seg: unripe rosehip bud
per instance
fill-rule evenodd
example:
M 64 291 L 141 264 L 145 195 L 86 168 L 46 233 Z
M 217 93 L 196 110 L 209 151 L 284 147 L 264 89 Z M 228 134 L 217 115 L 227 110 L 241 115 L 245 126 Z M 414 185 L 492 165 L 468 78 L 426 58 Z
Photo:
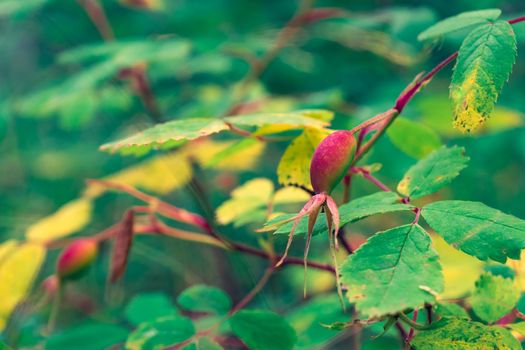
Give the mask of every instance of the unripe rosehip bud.
M 350 131 L 342 130 L 333 133 L 326 137 L 317 147 L 313 155 L 310 167 L 310 176 L 312 187 L 316 193 L 320 193 L 325 192 L 329 194 L 345 175 L 354 158 L 357 144 L 356 139 Z
M 88 238 L 82 238 L 74 241 L 65 248 L 59 256 L 56 268 L 57 272 L 57 276 L 61 279 L 74 279 L 80 277 L 85 272 L 96 256 L 98 251 L 98 245 L 95 240 Z

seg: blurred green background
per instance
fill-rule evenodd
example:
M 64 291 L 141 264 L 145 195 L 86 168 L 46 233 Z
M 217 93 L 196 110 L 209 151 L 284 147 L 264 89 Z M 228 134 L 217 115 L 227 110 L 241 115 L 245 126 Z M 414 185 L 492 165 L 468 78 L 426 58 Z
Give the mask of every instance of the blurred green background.
M 99 178 L 139 161 L 135 156 L 125 157 L 98 151 L 100 145 L 154 125 L 149 113 L 131 86 L 116 73 L 132 64 L 147 63 L 146 73 L 164 121 L 194 117 L 217 117 L 226 114 L 233 98 L 233 88 L 250 69 L 244 57 L 263 55 L 274 43 L 277 33 L 297 11 L 299 1 L 165 0 L 162 9 L 143 9 L 113 0 L 101 1 L 118 44 L 106 44 L 78 2 L 69 0 L 0 0 L 0 226 L 0 240 L 22 239 L 29 225 L 82 194 L 86 178 Z M 399 0 L 316 1 L 316 7 L 336 7 L 346 11 L 343 17 L 306 25 L 292 42 L 283 48 L 244 97 L 244 101 L 264 100 L 262 110 L 282 112 L 304 108 L 324 108 L 336 112 L 333 128 L 348 128 L 390 107 L 404 87 L 421 71 L 427 70 L 459 48 L 465 32 L 459 31 L 434 44 L 418 42 L 416 35 L 440 19 L 465 11 L 494 7 L 502 9 L 504 19 L 525 14 L 525 2 L 518 0 L 403 1 Z M 525 217 L 524 165 L 525 161 L 524 96 L 525 61 L 522 54 L 525 44 L 525 25 L 514 26 L 518 39 L 518 57 L 511 79 L 498 100 L 497 116 L 476 135 L 462 135 L 452 129 L 448 87 L 452 67 L 445 68 L 407 107 L 403 117 L 425 124 L 436 131 L 444 144 L 465 146 L 472 162 L 453 185 L 438 193 L 437 197 L 479 201 L 519 217 Z M 108 246 L 89 275 L 73 287 L 92 302 L 96 319 L 112 318 L 135 293 L 159 290 L 172 297 L 193 283 L 209 283 L 225 289 L 236 301 L 255 283 L 264 269 L 264 261 L 160 237 L 138 237 L 124 280 L 113 288 L 104 287 L 107 274 Z M 198 169 L 197 177 L 208 190 L 210 205 L 215 209 L 228 197 L 232 187 L 260 175 L 276 181 L 275 169 L 288 142 L 271 143 L 253 170 L 229 173 L 231 185 L 224 185 L 224 172 Z M 271 309 L 282 310 L 301 301 L 302 269 L 281 272 L 256 300 Z M 393 187 L 415 159 L 398 148 L 389 137 L 383 137 L 366 163 L 382 163 L 378 177 Z M 111 194 L 97 200 L 93 221 L 78 234 L 92 235 L 119 220 L 124 210 L 135 202 L 124 195 Z M 31 336 L 23 337 L 23 328 L 43 322 L 40 313 L 22 313 L 12 322 L 10 338 L 32 343 Z M 163 197 L 178 206 L 204 213 L 191 188 L 187 187 Z M 390 225 L 385 220 L 400 222 L 399 216 L 379 217 L 355 225 L 354 232 L 367 236 Z M 231 237 L 256 244 L 255 225 L 237 229 L 230 225 L 222 230 Z M 84 318 L 77 310 L 65 308 L 60 327 L 66 328 Z M 334 282 L 320 274 L 311 280 L 313 290 L 330 290 Z M 353 188 L 353 197 L 376 190 L 371 185 L 357 178 Z M 56 252 L 50 252 L 38 281 L 52 273 Z M 312 257 L 324 257 L 327 252 L 313 249 Z M 324 247 L 326 242 L 314 242 L 315 246 Z M 301 255 L 300 242 L 295 253 Z

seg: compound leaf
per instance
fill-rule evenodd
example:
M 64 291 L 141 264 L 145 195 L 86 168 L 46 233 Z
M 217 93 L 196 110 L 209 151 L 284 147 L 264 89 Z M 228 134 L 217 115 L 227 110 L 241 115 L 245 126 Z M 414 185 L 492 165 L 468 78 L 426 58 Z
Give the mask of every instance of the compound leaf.
M 449 148 L 443 147 L 433 152 L 410 168 L 399 183 L 397 187 L 398 192 L 413 199 L 422 197 L 435 192 L 452 181 L 466 165 L 469 158 L 464 155 L 464 148 L 458 147 Z
M 521 249 L 525 248 L 525 221 L 510 215 L 505 214 L 498 210 L 489 207 L 479 202 L 450 200 L 431 203 L 422 208 L 422 214 L 428 224 L 450 244 L 454 247 L 481 260 L 491 259 L 504 263 L 508 257 L 519 260 Z
M 432 242 L 428 234 L 418 225 L 405 225 L 375 234 L 353 254 L 348 257 L 341 270 L 342 282 L 348 287 L 347 296 L 351 303 L 355 303 L 357 310 L 366 317 L 376 317 L 389 314 L 393 314 L 408 308 L 416 308 L 435 301 L 435 296 L 443 290 L 443 277 L 437 254 L 432 246 Z

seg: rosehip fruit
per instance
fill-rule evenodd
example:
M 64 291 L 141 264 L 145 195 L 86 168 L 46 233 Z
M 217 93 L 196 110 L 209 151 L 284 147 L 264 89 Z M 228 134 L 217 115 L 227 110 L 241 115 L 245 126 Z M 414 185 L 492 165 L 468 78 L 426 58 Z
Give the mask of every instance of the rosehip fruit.
M 328 136 L 322 141 L 318 145 L 313 155 L 310 167 L 310 175 L 311 183 L 315 193 L 320 193 L 324 192 L 329 194 L 342 179 L 345 175 L 353 160 L 355 155 L 357 142 L 355 138 L 351 132 L 346 130 L 341 130 L 333 133 Z

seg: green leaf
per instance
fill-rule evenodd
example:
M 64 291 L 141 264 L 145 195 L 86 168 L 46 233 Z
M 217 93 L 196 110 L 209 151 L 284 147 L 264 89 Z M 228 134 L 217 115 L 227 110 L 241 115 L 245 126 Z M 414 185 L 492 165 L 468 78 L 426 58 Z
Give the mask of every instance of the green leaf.
M 191 140 L 223 131 L 229 129 L 227 122 L 239 126 L 287 125 L 296 128 L 300 128 L 308 126 L 317 127 L 327 126 L 328 122 L 307 116 L 313 111 L 306 111 L 303 113 L 299 112 L 283 113 L 261 113 L 250 115 L 242 115 L 224 118 L 225 119 L 211 118 L 193 118 L 180 120 L 176 120 L 163 123 L 121 140 L 102 145 L 99 149 L 113 153 L 118 152 L 125 154 L 133 153 L 144 154 L 153 149 L 169 149 L 178 146 L 184 141 Z
M 171 317 L 167 317 L 155 320 L 156 321 L 143 323 L 132 333 L 131 333 L 126 342 L 125 347 L 128 350 L 155 350 L 164 348 L 184 341 L 195 335 L 195 329 L 193 323 L 189 318 L 178 316 Z
M 479 279 L 476 283 L 476 287 L 470 299 L 470 304 L 475 314 L 481 319 L 489 323 L 493 323 L 508 313 L 514 308 L 520 297 L 520 290 L 512 279 L 503 278 L 503 277 L 485 273 Z
M 478 202 L 460 201 L 440 201 L 426 205 L 422 210 L 422 214 L 428 224 L 450 244 L 454 247 L 481 260 L 491 259 L 504 263 L 508 257 L 519 260 L 521 249 L 525 248 L 525 221 L 492 208 Z
M 295 331 L 284 318 L 277 314 L 269 311 L 259 310 L 241 310 L 234 315 L 230 321 L 231 328 L 234 334 L 238 336 L 247 346 L 250 350 L 292 350 L 298 338 Z
M 286 318 L 295 330 L 298 336 L 297 342 L 295 346 L 296 349 L 308 349 L 320 347 L 326 343 L 340 335 L 336 332 L 321 325 L 333 324 L 340 322 L 347 322 L 349 317 L 344 314 L 338 296 L 333 295 L 319 296 L 307 302 L 288 314 Z
M 317 127 L 321 128 L 330 124 L 322 119 L 317 118 L 318 115 L 324 115 L 322 110 L 317 111 L 313 110 L 306 110 L 304 111 L 299 111 L 284 113 L 259 113 L 248 115 L 239 115 L 223 118 L 227 122 L 239 126 L 253 126 L 276 125 L 294 126 L 299 128 L 308 126 L 313 127 Z
M 443 290 L 443 277 L 437 254 L 433 248 L 431 240 L 427 233 L 418 225 L 405 225 L 375 234 L 353 254 L 348 257 L 341 269 L 341 281 L 348 287 L 347 296 L 352 304 L 354 302 L 359 312 L 368 318 L 391 314 L 410 308 L 422 307 L 426 303 L 431 303 L 435 301 L 435 295 Z
M 465 309 L 461 306 L 457 304 L 441 302 L 437 304 L 436 309 L 436 314 L 440 315 L 442 317 L 455 317 L 467 319 L 470 319 L 470 317 Z
M 501 14 L 501 10 L 497 9 L 486 9 L 483 10 L 464 12 L 440 21 L 427 29 L 418 35 L 418 40 L 421 41 L 438 37 L 452 32 L 479 24 L 481 24 L 496 20 Z
M 518 323 L 505 325 L 508 327 L 512 330 L 518 333 L 522 336 L 525 336 L 525 322 L 520 322 Z
M 277 171 L 278 179 L 279 183 L 285 185 L 290 185 L 290 184 L 303 186 L 311 190 L 312 189 L 310 181 L 310 165 L 313 154 L 317 146 L 330 132 L 326 130 L 313 128 L 306 128 L 303 133 L 294 139 L 287 147 L 279 163 Z
M 433 151 L 439 148 L 442 144 L 439 135 L 433 130 L 424 124 L 404 118 L 397 118 L 393 124 L 387 129 L 387 134 L 393 144 L 403 152 L 412 157 L 418 159 L 423 158 Z
M 62 350 L 67 349 L 90 350 L 97 350 L 109 348 L 123 342 L 128 335 L 128 330 L 118 325 L 86 322 L 81 324 L 64 330 L 58 333 L 53 334 L 46 339 L 45 350 Z
M 192 140 L 201 137 L 227 130 L 228 126 L 220 119 L 195 118 L 191 119 L 176 120 L 160 124 L 124 139 L 103 145 L 99 149 L 113 153 L 118 151 L 122 153 L 134 153 L 139 152 L 143 154 L 153 149 L 167 149 L 175 147 L 179 145 L 184 141 Z
M 509 78 L 516 56 L 516 39 L 511 25 L 505 21 L 499 21 L 492 24 L 488 24 L 475 29 L 466 37 L 459 51 L 450 87 L 450 95 L 453 102 L 454 114 L 454 126 L 463 132 L 469 132 L 477 128 L 484 123 L 494 109 L 494 105 L 505 83 Z
M 161 317 L 176 315 L 178 312 L 166 295 L 161 293 L 146 293 L 135 296 L 126 306 L 125 313 L 126 319 L 132 324 L 136 326 L 147 321 L 153 321 Z
M 450 148 L 442 147 L 421 160 L 409 169 L 400 182 L 397 187 L 397 191 L 402 194 L 413 199 L 419 198 L 435 192 L 452 181 L 466 165 L 469 158 L 464 155 L 465 150 L 461 147 L 454 147 Z
M 59 57 L 59 62 L 63 64 L 78 63 L 90 63 L 94 61 L 98 64 L 113 68 L 108 70 L 108 75 L 114 73 L 121 68 L 128 68 L 138 63 L 144 62 L 149 63 L 170 62 L 171 64 L 188 56 L 191 46 L 189 41 L 178 38 L 172 38 L 160 40 L 126 40 L 86 45 L 62 53 Z
M 204 285 L 196 285 L 186 289 L 178 296 L 177 301 L 185 310 L 197 312 L 202 312 L 218 314 L 225 314 L 230 311 L 232 303 L 230 297 L 225 292 L 218 288 Z
M 47 3 L 50 0 L 26 0 L 22 1 L 16 0 L 3 0 L 0 4 L 0 17 L 22 15 L 35 10 Z
M 508 331 L 503 328 L 495 326 L 494 327 L 486 326 L 480 323 L 457 318 L 444 318 L 433 323 L 430 329 L 418 332 L 416 336 L 411 343 L 416 350 L 448 350 L 452 349 L 463 350 L 487 350 L 491 349 L 506 350 L 521 350 L 521 345 Z
M 412 210 L 413 206 L 409 205 L 401 204 L 401 199 L 395 192 L 378 192 L 371 195 L 364 196 L 350 201 L 350 202 L 339 207 L 340 219 L 341 226 L 353 222 L 360 220 L 373 215 L 382 214 L 392 212 Z M 324 214 L 320 214 L 314 227 L 313 234 L 315 235 L 328 231 Z M 307 218 L 305 217 L 300 222 L 294 235 L 307 234 Z M 292 221 L 279 227 L 274 234 L 289 234 L 293 225 Z M 269 226 L 294 216 L 296 214 L 281 215 L 267 222 L 264 226 Z

